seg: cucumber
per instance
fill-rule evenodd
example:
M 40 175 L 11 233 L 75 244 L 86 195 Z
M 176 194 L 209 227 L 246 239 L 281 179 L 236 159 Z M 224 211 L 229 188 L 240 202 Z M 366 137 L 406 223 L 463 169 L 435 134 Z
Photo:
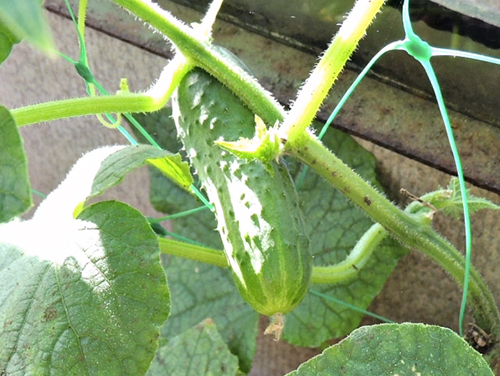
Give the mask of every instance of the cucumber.
M 270 170 L 259 161 L 243 161 L 213 143 L 217 140 L 236 141 L 241 137 L 252 138 L 255 130 L 254 114 L 226 87 L 203 70 L 196 68 L 187 74 L 179 85 L 172 99 L 173 114 L 178 134 L 207 195 L 214 208 L 220 235 L 224 245 L 224 251 L 231 269 L 236 286 L 243 298 L 258 312 L 267 316 L 281 315 L 290 311 L 302 301 L 308 290 L 312 271 L 312 255 L 294 184 L 284 163 L 271 162 Z

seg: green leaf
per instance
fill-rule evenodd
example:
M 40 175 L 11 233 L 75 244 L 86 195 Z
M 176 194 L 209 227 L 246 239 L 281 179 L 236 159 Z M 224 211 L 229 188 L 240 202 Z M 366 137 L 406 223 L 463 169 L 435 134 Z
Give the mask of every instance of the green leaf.
M 164 272 L 160 265 L 157 239 L 143 215 L 124 203 L 109 201 L 89 206 L 75 221 L 67 214 L 68 210 L 44 210 L 37 212 L 32 220 L 24 222 L 11 222 L 0 226 L 0 285 L 0 320 L 2 327 L 0 334 L 0 369 L 4 374 L 41 375 L 142 375 L 147 371 L 158 344 L 159 330 L 169 314 L 169 293 Z M 49 201 L 63 207 L 65 201 Z
M 286 376 L 324 376 L 328 375 L 371 376 L 416 376 L 420 375 L 431 376 L 493 376 L 493 373 L 483 358 L 453 331 L 443 327 L 406 323 L 404 324 L 384 324 L 359 328 L 351 333 L 348 337 L 338 344 L 327 349 L 320 355 L 303 364 L 295 371 Z
M 6 60 L 10 54 L 12 50 L 13 45 L 19 43 L 20 39 L 15 37 L 1 22 L 0 24 L 0 64 Z
M 331 265 L 343 261 L 364 233 L 373 223 L 366 215 L 323 179 L 310 170 L 297 191 L 303 203 L 304 214 L 311 242 L 315 266 Z M 359 326 L 363 314 L 340 304 L 315 295 L 309 294 L 297 308 L 286 316 L 286 323 L 282 338 L 295 345 L 313 347 L 319 346 L 326 340 L 346 335 Z M 362 309 L 367 309 L 374 297 L 379 293 L 398 261 L 407 251 L 391 238 L 387 238 L 377 248 L 367 263 L 353 279 L 339 284 L 331 285 L 311 285 L 313 289 Z M 379 186 L 375 176 L 376 161 L 372 155 L 361 147 L 350 136 L 331 128 L 322 141 L 340 158 L 375 186 Z M 289 165 L 293 175 L 298 176 L 300 167 L 292 160 Z
M 278 158 L 281 150 L 281 142 L 277 133 L 277 128 L 273 128 L 267 129 L 265 124 L 259 116 L 255 115 L 255 120 L 256 126 L 255 133 L 252 139 L 241 138 L 236 141 L 227 141 L 221 140 L 215 141 L 215 144 L 232 153 L 241 159 L 250 160 L 258 159 L 272 171 L 272 169 L 269 165 L 272 161 Z
M 169 340 L 167 344 L 163 346 L 159 349 L 151 366 L 147 374 L 149 376 L 203 375 L 224 376 L 233 376 L 237 374 L 238 370 L 238 358 L 232 354 L 218 332 L 216 327 L 212 320 L 208 319 L 194 327 Z
M 55 47 L 49 27 L 44 16 L 41 4 L 44 1 L 34 0 L 0 0 L 0 24 L 2 24 L 2 29 L 8 29 L 13 36 L 17 39 L 26 39 L 44 52 L 55 56 Z
M 27 159 L 25 154 L 22 140 L 14 120 L 8 110 L 0 105 L 0 223 L 6 222 L 28 210 L 32 204 L 32 199 L 27 167 Z
M 90 196 L 92 188 L 93 182 L 103 162 L 108 156 L 125 147 L 123 146 L 106 146 L 94 150 L 86 154 L 79 159 L 72 168 L 67 177 L 40 205 L 37 210 L 34 217 L 59 218 L 64 218 L 64 220 L 69 220 L 77 216 L 82 209 L 86 199 Z
M 162 150 L 150 145 L 130 145 L 108 156 L 102 163 L 93 183 L 90 196 L 96 196 L 101 194 L 107 189 L 119 183 L 127 173 L 147 163 L 156 167 L 166 176 L 170 178 L 179 185 L 187 190 L 193 182 L 193 180 L 189 170 L 189 166 L 186 162 L 182 162 L 182 157 L 178 154 L 173 154 L 165 150 Z
M 249 373 L 256 348 L 256 341 L 259 315 L 241 297 L 235 287 L 230 271 L 193 261 L 170 256 L 166 269 L 172 297 L 172 313 L 162 330 L 162 337 L 168 339 L 181 333 L 207 318 L 213 320 L 232 353 L 238 356 L 241 370 Z M 165 213 L 176 213 L 191 209 L 202 205 L 193 195 L 189 194 L 164 177 L 155 169 L 150 169 L 151 178 L 150 199 L 155 209 Z M 222 249 L 222 243 L 219 235 L 215 230 L 217 225 L 213 213 L 207 210 L 190 216 L 177 218 L 171 222 L 175 233 L 216 249 Z M 145 129 L 153 135 L 162 148 L 170 150 L 178 150 L 181 146 L 176 136 L 175 128 L 169 107 L 161 111 L 146 115 L 135 115 Z
M 84 202 L 89 198 L 101 194 L 107 189 L 119 183 L 128 172 L 153 160 L 165 166 L 165 171 L 183 186 L 190 186 L 190 177 L 188 165 L 181 161 L 181 157 L 159 149 L 145 145 L 137 146 L 107 146 L 96 149 L 86 154 L 75 163 L 67 178 L 57 189 L 57 194 L 49 196 L 38 208 L 37 214 L 44 212 L 52 213 L 57 210 L 59 216 L 68 218 L 76 216 L 83 207 Z M 58 201 L 64 201 L 66 205 L 58 205 Z
M 166 269 L 169 285 L 172 295 L 172 309 L 170 318 L 165 324 L 161 331 L 162 337 L 168 339 L 183 332 L 205 318 L 212 318 L 232 353 L 238 356 L 240 360 L 240 368 L 244 371 L 249 373 L 256 348 L 256 342 L 259 314 L 255 311 L 241 298 L 234 285 L 229 270 L 175 257 L 171 257 Z

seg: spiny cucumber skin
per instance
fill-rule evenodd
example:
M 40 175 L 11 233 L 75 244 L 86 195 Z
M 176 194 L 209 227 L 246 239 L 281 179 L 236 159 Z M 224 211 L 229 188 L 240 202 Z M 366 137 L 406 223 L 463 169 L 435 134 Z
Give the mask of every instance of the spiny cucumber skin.
M 236 286 L 243 297 L 255 310 L 267 316 L 289 312 L 301 302 L 308 291 L 312 270 L 312 257 L 296 191 L 287 169 L 280 163 L 272 163 L 274 174 L 270 174 L 260 161 L 244 162 L 214 144 L 215 140 L 233 141 L 243 137 L 251 138 L 255 130 L 254 115 L 227 88 L 201 69 L 195 69 L 186 75 L 173 97 L 173 114 L 178 134 L 210 200 L 214 207 L 220 233 Z

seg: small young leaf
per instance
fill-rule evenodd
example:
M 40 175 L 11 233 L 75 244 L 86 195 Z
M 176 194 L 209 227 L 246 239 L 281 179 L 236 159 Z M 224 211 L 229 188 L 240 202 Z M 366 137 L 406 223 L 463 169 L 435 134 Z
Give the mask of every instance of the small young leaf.
M 157 239 L 144 216 L 134 209 L 120 202 L 108 201 L 89 206 L 76 220 L 58 217 L 48 220 L 44 217 L 24 222 L 11 222 L 0 226 L 0 285 L 0 320 L 3 326 L 0 332 L 0 369 L 6 374 L 38 374 L 59 376 L 74 375 L 142 375 L 147 371 L 158 344 L 159 329 L 169 315 L 169 293 L 164 272 L 160 265 Z
M 208 319 L 201 323 L 170 339 L 167 344 L 163 346 L 159 349 L 151 366 L 146 375 L 151 376 L 199 375 L 230 376 L 235 376 L 238 371 L 238 358 L 230 352 L 212 320 Z
M 102 163 L 93 183 L 90 196 L 95 196 L 99 195 L 109 188 L 119 183 L 123 178 L 125 174 L 147 163 L 156 167 L 164 174 L 186 190 L 192 184 L 193 180 L 189 170 L 189 165 L 185 162 L 183 162 L 179 154 L 173 154 L 165 150 L 162 150 L 150 145 L 130 145 L 108 156 Z
M 327 349 L 320 355 L 304 363 L 295 371 L 291 372 L 286 376 L 323 376 L 332 375 L 367 376 L 421 375 L 430 376 L 493 376 L 493 373 L 481 355 L 469 346 L 465 341 L 452 331 L 443 327 L 420 324 L 404 323 L 406 324 L 386 324 L 362 327 L 352 332 L 348 337 L 338 344 Z
M 8 110 L 0 105 L 0 223 L 6 222 L 28 210 L 32 204 L 32 199 L 27 168 L 27 161 L 23 146 L 22 140 L 14 120 Z
M 452 178 L 447 188 L 442 190 L 443 194 L 439 195 L 440 199 L 436 201 L 431 202 L 437 209 L 442 210 L 447 214 L 458 218 L 463 212 L 462 197 L 459 184 L 459 180 L 456 178 Z M 482 209 L 498 209 L 499 207 L 487 199 L 472 195 L 468 192 L 468 198 L 469 210 L 471 214 Z
M 26 39 L 40 49 L 45 52 L 52 55 L 56 53 L 51 33 L 48 25 L 43 14 L 43 10 L 41 4 L 44 1 L 36 0 L 18 0 L 14 1 L 8 0 L 0 0 L 0 23 L 17 39 Z
M 281 151 L 281 142 L 275 128 L 271 128 L 268 130 L 262 120 L 256 114 L 255 116 L 256 130 L 253 138 L 249 139 L 241 138 L 236 141 L 229 141 L 219 140 L 215 142 L 218 146 L 232 153 L 241 159 L 249 160 L 258 159 L 263 163 L 267 165 L 274 160 L 278 159 Z

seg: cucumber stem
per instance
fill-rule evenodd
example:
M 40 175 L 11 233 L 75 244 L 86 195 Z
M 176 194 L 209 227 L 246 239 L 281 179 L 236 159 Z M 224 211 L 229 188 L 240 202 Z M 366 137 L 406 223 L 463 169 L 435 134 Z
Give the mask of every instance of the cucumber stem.
M 388 233 L 380 224 L 376 223 L 371 226 L 363 235 L 349 254 L 344 260 L 334 265 L 328 266 L 318 266 L 313 268 L 313 272 L 311 282 L 315 284 L 332 284 L 344 281 L 356 276 L 360 269 L 366 264 L 373 252 L 380 243 L 387 235 Z
M 149 1 L 139 0 L 112 0 L 143 20 L 163 34 L 172 42 L 183 55 L 187 57 L 196 65 L 204 69 L 233 91 L 253 112 L 261 117 L 266 124 L 274 124 L 277 119 L 283 119 L 284 110 L 274 98 L 272 94 L 267 91 L 246 71 L 230 61 L 212 47 L 199 32 L 177 19 L 169 12 L 162 9 L 157 5 Z
M 368 27 L 382 6 L 385 0 L 357 0 L 352 10 L 342 24 L 340 29 L 325 52 L 300 91 L 292 107 L 286 116 L 279 130 L 280 136 L 292 143 L 305 132 L 316 115 L 323 101 L 354 50 L 357 46 L 359 41 L 365 34 Z
M 158 240 L 161 253 L 182 257 L 188 259 L 205 263 L 224 268 L 229 266 L 225 255 L 223 251 L 213 249 L 183 242 L 167 238 L 158 237 Z
M 179 83 L 188 71 L 193 68 L 191 61 L 178 54 L 163 69 L 158 80 L 153 87 L 143 94 L 137 94 L 129 93 L 106 96 L 75 98 L 49 102 L 27 106 L 11 110 L 11 113 L 18 127 L 36 123 L 77 116 L 105 113 L 122 113 L 149 112 L 161 109 L 166 103 Z
M 406 214 L 395 206 L 373 187 L 347 166 L 331 152 L 318 140 L 306 131 L 301 138 L 300 144 L 289 150 L 289 153 L 307 164 L 359 206 L 377 222 L 407 246 L 419 250 L 434 260 L 454 278 L 459 285 L 463 285 L 465 273 L 465 259 L 453 246 L 440 236 L 424 221 L 419 220 L 419 216 Z M 500 316 L 494 298 L 476 269 L 471 266 L 470 279 L 469 301 L 474 310 L 474 315 L 478 325 L 492 335 L 496 339 L 500 339 Z

